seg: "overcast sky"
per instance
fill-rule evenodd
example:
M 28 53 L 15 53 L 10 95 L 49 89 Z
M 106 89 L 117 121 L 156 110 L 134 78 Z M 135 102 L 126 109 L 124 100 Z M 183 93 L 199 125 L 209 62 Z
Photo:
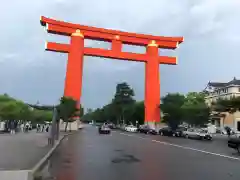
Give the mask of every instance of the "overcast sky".
M 44 41 L 68 42 L 69 38 L 46 34 L 39 21 L 41 15 L 57 19 L 86 25 L 117 29 L 133 32 L 143 33 L 166 36 L 184 36 L 185 40 L 176 51 L 165 51 L 161 53 L 167 55 L 178 56 L 178 66 L 161 65 L 161 94 L 163 95 L 169 92 L 178 92 L 185 93 L 191 91 L 201 91 L 209 81 L 229 81 L 235 76 L 240 78 L 240 61 L 239 57 L 240 39 L 240 0 L 234 0 L 124 0 L 118 1 L 112 0 L 16 0 L 1 1 L 0 12 L 1 31 L 0 38 L 0 93 L 5 93 L 30 103 L 52 104 L 57 103 L 63 92 L 67 58 L 66 54 L 48 52 L 44 51 Z M 115 91 L 115 87 L 118 82 L 126 81 L 134 88 L 137 100 L 143 100 L 144 94 L 144 64 L 140 63 L 89 57 L 84 57 L 84 68 L 82 98 L 83 105 L 87 107 L 96 108 L 110 101 Z M 131 51 L 139 52 L 143 49 L 135 48 L 124 48 Z M 91 46 L 105 46 L 92 43 L 86 43 Z

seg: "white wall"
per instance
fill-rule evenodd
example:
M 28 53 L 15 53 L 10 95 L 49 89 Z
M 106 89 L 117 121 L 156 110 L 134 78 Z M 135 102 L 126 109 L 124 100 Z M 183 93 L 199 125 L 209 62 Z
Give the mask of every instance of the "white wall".
M 67 131 L 71 130 L 74 131 L 78 130 L 79 126 L 79 120 L 77 120 L 75 121 L 70 123 L 69 121 Z M 60 131 L 64 131 L 65 129 L 65 127 L 66 123 L 64 121 L 60 120 L 60 124 L 59 128 L 60 126 Z

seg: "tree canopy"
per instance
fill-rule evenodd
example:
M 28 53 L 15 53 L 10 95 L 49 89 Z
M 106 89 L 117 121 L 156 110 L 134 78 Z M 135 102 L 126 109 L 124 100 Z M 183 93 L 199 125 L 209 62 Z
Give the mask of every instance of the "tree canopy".
M 116 124 L 123 123 L 132 124 L 136 124 L 136 121 L 143 123 L 144 119 L 144 105 L 143 101 L 139 102 L 137 102 L 134 98 L 135 93 L 128 83 L 124 82 L 123 82 L 116 85 L 116 91 L 111 101 L 107 104 L 100 108 L 98 108 L 94 110 L 88 110 L 84 116 L 83 115 L 83 120 L 88 122 L 93 120 L 97 122 L 105 122 L 107 121 L 112 122 Z
M 233 97 L 229 99 L 225 99 L 221 98 L 217 99 L 217 101 L 213 102 L 212 105 L 212 110 L 216 111 L 217 112 L 226 112 L 233 113 L 240 110 L 240 97 Z
M 195 125 L 200 126 L 205 124 L 208 123 L 209 119 L 210 112 L 210 108 L 206 105 L 205 100 L 205 95 L 201 93 L 191 92 L 185 96 L 185 101 L 182 107 L 183 111 L 183 121 L 191 125 Z
M 184 122 L 190 125 L 195 126 L 200 126 L 205 124 L 209 121 L 210 109 L 205 103 L 204 94 L 195 92 L 191 92 L 186 95 L 185 96 L 178 93 L 174 94 L 169 94 L 162 98 L 162 102 L 160 106 L 164 116 L 164 120 L 168 125 L 174 129 L 176 129 L 180 124 Z
M 58 120 L 61 119 L 66 122 L 65 127 L 65 132 L 67 129 L 69 121 L 70 122 L 72 122 L 76 120 L 76 117 L 78 117 L 79 119 L 83 112 L 83 108 L 78 109 L 77 106 L 77 101 L 70 97 L 67 97 L 63 96 L 60 100 L 60 101 L 59 105 L 57 105 L 58 119 L 57 117 Z
M 205 97 L 203 93 L 191 92 L 185 95 L 178 93 L 170 93 L 165 96 L 161 98 L 161 103 L 160 105 L 162 122 L 167 124 L 175 130 L 180 124 L 184 122 L 194 126 L 199 126 L 207 123 L 209 119 L 210 110 L 205 103 Z M 124 124 L 122 123 L 131 124 L 136 124 L 136 120 L 140 124 L 144 124 L 144 113 L 145 107 L 143 101 L 136 101 L 134 98 L 134 91 L 126 82 L 117 84 L 115 94 L 111 102 L 104 106 L 100 108 L 94 110 L 88 109 L 82 120 L 89 122 L 93 120 L 97 122 L 104 122 L 109 121 L 118 124 Z
M 43 123 L 46 121 L 51 121 L 52 115 L 52 111 L 48 109 L 46 110 L 41 110 L 31 107 L 30 105 L 23 102 L 19 100 L 14 99 L 14 98 L 9 96 L 6 94 L 2 95 L 0 95 L 0 119 L 3 120 L 14 120 L 31 121 L 34 123 Z
M 171 128 L 176 129 L 178 126 L 183 120 L 183 114 L 182 107 L 185 101 L 185 96 L 178 93 L 174 93 L 176 94 L 168 94 L 165 96 L 161 98 L 161 103 L 160 107 L 163 113 L 164 122 L 168 124 Z
M 116 90 L 114 95 L 110 101 L 105 105 L 94 110 L 92 109 L 87 109 L 85 113 L 83 108 L 81 105 L 81 109 L 77 109 L 76 101 L 67 97 L 62 97 L 58 105 L 54 106 L 43 106 L 27 104 L 19 100 L 14 99 L 6 94 L 0 96 L 0 119 L 5 120 L 17 119 L 25 121 L 31 121 L 35 123 L 40 123 L 52 120 L 53 112 L 53 108 L 56 107 L 58 114 L 58 119 L 63 119 L 66 123 L 76 120 L 72 117 L 80 116 L 82 121 L 89 122 L 93 120 L 97 122 L 112 122 L 116 124 L 144 124 L 144 109 L 145 111 L 144 101 L 136 101 L 134 91 L 128 83 L 123 82 L 116 85 Z M 161 117 L 166 124 L 175 129 L 184 122 L 194 126 L 199 126 L 207 123 L 209 119 L 210 109 L 205 103 L 204 94 L 195 92 L 191 92 L 186 95 L 178 93 L 170 93 L 161 98 L 161 102 L 160 106 L 161 112 Z M 229 100 L 219 99 L 213 106 L 212 110 L 221 111 L 225 110 L 230 111 L 235 111 L 239 109 L 240 105 L 240 98 L 233 98 Z

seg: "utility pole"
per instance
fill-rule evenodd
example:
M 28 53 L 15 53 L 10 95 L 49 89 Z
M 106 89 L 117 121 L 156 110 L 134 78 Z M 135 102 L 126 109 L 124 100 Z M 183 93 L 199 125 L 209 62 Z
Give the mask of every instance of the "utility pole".
M 59 131 L 57 119 L 57 109 L 54 105 L 53 110 L 52 124 L 51 133 L 51 137 L 52 147 L 54 144 L 56 139 L 57 141 L 59 137 Z

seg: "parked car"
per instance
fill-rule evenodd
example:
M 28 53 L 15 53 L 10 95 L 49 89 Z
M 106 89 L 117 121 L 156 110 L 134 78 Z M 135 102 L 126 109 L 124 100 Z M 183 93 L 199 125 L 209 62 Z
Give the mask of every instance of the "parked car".
M 138 128 L 132 125 L 127 126 L 125 127 L 125 131 L 130 132 L 137 132 L 138 130 Z
M 169 127 L 163 127 L 165 128 L 161 128 L 159 131 L 159 134 L 162 136 L 172 136 L 173 133 L 171 128 Z
M 184 127 L 180 127 L 178 128 L 174 131 L 173 132 L 173 136 L 179 137 L 183 137 L 185 135 L 182 133 L 188 129 Z
M 239 135 L 235 136 L 236 135 L 232 136 L 231 136 L 228 141 L 228 147 L 231 148 L 235 149 L 239 152 L 237 153 L 240 153 L 240 136 Z
M 183 134 L 184 128 L 179 128 L 175 130 L 171 129 L 173 128 L 167 127 L 163 127 L 165 128 L 161 128 L 159 131 L 159 134 L 162 136 L 174 136 L 179 137 L 183 136 Z
M 100 134 L 110 134 L 111 133 L 111 129 L 106 125 L 102 125 L 101 127 L 100 125 L 98 129 L 99 133 Z
M 151 128 L 147 125 L 143 125 L 139 127 L 138 131 L 141 133 L 149 134 L 156 135 L 157 133 L 157 131 L 156 130 Z
M 204 139 L 208 140 L 212 140 L 212 136 L 207 130 L 199 129 L 190 128 L 183 132 L 183 134 L 185 137 L 186 138 L 194 138 L 202 140 Z
M 108 125 L 110 129 L 116 129 L 116 125 L 112 123 L 109 123 Z
M 120 125 L 119 128 L 120 130 L 125 131 L 125 130 L 127 126 L 128 125 L 122 124 L 124 125 Z

